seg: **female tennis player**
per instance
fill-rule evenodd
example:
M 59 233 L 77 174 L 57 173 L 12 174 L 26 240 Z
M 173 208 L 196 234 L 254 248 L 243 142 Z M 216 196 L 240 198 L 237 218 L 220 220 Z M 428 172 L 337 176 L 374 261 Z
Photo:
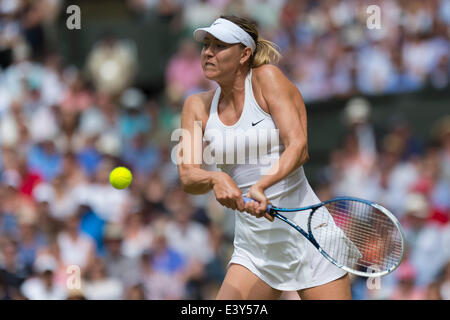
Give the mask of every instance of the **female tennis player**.
M 302 165 L 308 160 L 306 111 L 302 97 L 298 90 L 276 66 L 272 65 L 280 56 L 273 43 L 260 38 L 255 24 L 247 19 L 233 16 L 222 16 L 209 27 L 196 29 L 194 33 L 195 40 L 203 42 L 201 61 L 205 77 L 218 83 L 218 89 L 191 95 L 185 101 L 182 112 L 181 125 L 184 133 L 181 138 L 178 169 L 181 182 L 186 192 L 193 194 L 202 194 L 213 190 L 218 202 L 236 212 L 235 226 L 234 251 L 229 263 L 226 275 L 216 299 L 279 299 L 283 291 L 297 291 L 301 299 L 351 299 L 349 275 L 325 259 L 308 241 L 292 228 L 266 213 L 267 203 L 282 207 L 302 207 L 320 202 L 307 181 Z M 203 158 L 206 142 L 215 155 L 242 151 L 235 144 L 225 141 L 235 132 L 243 133 L 269 131 L 274 131 L 280 136 L 277 144 L 264 139 L 246 143 L 245 151 L 255 148 L 268 151 L 258 153 L 256 163 L 239 163 L 228 161 L 217 163 L 218 171 L 207 171 L 198 160 Z M 306 226 L 306 215 L 298 214 L 291 219 L 301 226 Z M 243 194 L 256 200 L 243 205 Z M 217 139 L 219 132 L 224 140 Z M 235 149 L 227 150 L 228 145 Z

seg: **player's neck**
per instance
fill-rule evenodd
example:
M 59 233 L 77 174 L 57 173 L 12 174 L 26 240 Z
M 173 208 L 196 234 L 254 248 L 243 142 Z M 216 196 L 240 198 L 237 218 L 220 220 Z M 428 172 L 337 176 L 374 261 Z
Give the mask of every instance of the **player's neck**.
M 242 101 L 245 94 L 245 80 L 248 73 L 248 68 L 245 70 L 238 70 L 235 74 L 230 81 L 225 81 L 219 84 L 221 88 L 220 101 L 222 105 L 229 106 L 234 106 L 236 109 L 239 105 L 239 101 Z

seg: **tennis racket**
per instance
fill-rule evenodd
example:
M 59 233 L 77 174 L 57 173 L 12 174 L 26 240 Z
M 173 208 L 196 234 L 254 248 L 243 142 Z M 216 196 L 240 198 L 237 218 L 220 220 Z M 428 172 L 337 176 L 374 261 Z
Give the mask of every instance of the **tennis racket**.
M 366 200 L 350 197 L 340 197 L 316 204 L 300 208 L 279 208 L 269 204 L 267 208 L 268 213 L 290 225 L 310 241 L 319 251 L 322 255 L 336 266 L 356 275 L 366 277 L 377 277 L 386 275 L 394 271 L 400 264 L 403 258 L 405 245 L 404 236 L 400 223 L 392 213 L 385 208 L 375 203 Z M 309 211 L 309 216 L 307 222 L 307 232 L 303 229 L 280 213 L 297 212 L 299 211 Z M 244 204 L 253 200 L 244 196 Z

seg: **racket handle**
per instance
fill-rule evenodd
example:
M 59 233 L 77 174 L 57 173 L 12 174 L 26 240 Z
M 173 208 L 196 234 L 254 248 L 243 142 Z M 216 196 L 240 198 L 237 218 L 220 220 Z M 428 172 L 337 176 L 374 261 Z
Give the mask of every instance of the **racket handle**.
M 254 200 L 245 196 L 243 196 L 244 205 L 249 202 L 252 201 L 257 201 L 255 200 Z M 272 205 L 268 204 L 267 206 L 267 210 L 265 210 L 269 213 L 270 213 L 272 209 Z

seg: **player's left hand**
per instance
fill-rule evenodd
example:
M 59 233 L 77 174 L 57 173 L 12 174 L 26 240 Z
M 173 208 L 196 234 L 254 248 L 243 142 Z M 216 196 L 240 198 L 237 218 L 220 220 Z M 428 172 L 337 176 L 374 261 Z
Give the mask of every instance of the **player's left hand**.
M 267 206 L 270 202 L 264 193 L 264 190 L 256 184 L 251 187 L 246 195 L 248 197 L 255 200 L 255 201 L 248 202 L 245 206 L 244 210 L 250 214 L 258 218 L 264 217 L 270 221 L 274 221 L 274 217 L 267 212 Z

